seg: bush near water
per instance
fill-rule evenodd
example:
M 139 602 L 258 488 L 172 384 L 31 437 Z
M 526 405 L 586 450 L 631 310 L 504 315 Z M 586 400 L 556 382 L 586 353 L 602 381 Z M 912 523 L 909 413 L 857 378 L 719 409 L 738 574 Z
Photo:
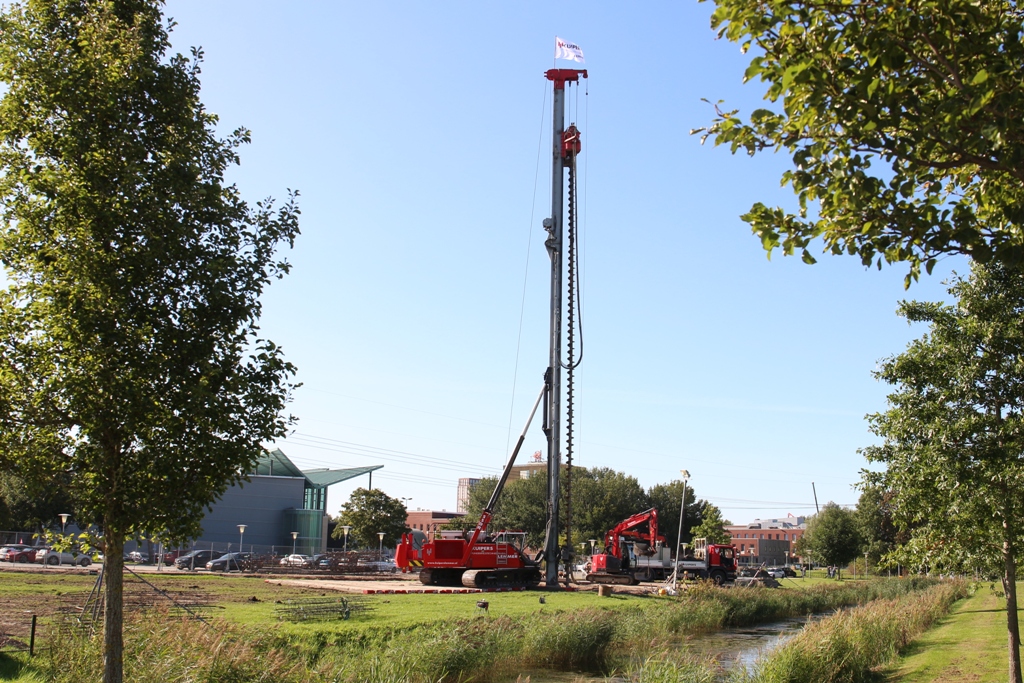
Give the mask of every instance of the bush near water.
M 272 626 L 241 626 L 218 621 L 211 626 L 192 621 L 168 620 L 149 613 L 133 618 L 126 630 L 125 679 L 141 683 L 244 683 L 268 681 L 295 683 L 334 681 L 490 681 L 514 679 L 518 672 L 540 669 L 598 671 L 630 668 L 630 663 L 657 654 L 685 636 L 824 611 L 880 599 L 890 601 L 935 585 L 929 579 L 897 579 L 813 587 L 806 590 L 719 589 L 701 585 L 676 598 L 654 598 L 625 606 L 536 613 L 526 618 L 480 616 L 472 619 L 454 619 L 394 628 L 369 622 L 324 625 L 323 629 L 302 633 L 279 634 Z M 45 680 L 57 683 L 98 679 L 101 669 L 101 639 L 67 631 L 57 634 L 47 657 L 34 660 Z M 656 664 L 653 660 L 643 680 L 667 680 L 654 672 L 683 674 L 671 680 L 701 681 L 709 666 L 680 660 Z

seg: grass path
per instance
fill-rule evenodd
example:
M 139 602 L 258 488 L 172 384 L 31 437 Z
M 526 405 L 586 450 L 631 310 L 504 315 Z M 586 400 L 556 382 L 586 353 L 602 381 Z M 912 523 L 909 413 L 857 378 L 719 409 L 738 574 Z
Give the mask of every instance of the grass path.
M 993 592 L 986 584 L 982 584 L 975 595 L 963 601 L 935 628 L 931 629 L 904 651 L 898 660 L 884 671 L 887 683 L 998 683 L 1007 679 L 1007 646 L 1005 600 Z

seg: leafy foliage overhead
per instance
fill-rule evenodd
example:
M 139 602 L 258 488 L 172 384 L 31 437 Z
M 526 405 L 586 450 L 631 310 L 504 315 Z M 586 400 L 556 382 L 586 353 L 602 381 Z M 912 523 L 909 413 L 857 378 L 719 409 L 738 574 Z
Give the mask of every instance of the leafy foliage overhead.
M 1019 82 L 1024 66 L 1024 9 L 1010 0 L 852 0 L 843 2 L 716 0 L 711 27 L 753 54 L 744 80 L 760 79 L 768 105 L 746 116 L 716 107 L 718 115 L 710 127 L 696 130 L 720 144 L 752 154 L 771 149 L 791 154 L 794 168 L 782 175 L 782 183 L 791 187 L 800 202 L 796 212 L 756 203 L 744 217 L 769 253 L 778 247 L 787 255 L 799 252 L 811 263 L 810 241 L 822 237 L 827 253 L 858 255 L 865 265 L 909 261 L 908 283 L 943 254 L 962 253 L 984 263 L 993 258 L 1015 263 L 1024 260 L 1024 95 Z

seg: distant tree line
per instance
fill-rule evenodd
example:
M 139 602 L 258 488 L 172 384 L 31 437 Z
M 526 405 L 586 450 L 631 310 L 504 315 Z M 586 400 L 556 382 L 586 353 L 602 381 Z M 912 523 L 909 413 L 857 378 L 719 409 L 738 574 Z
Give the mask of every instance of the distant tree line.
M 564 514 L 571 494 L 570 537 L 576 549 L 595 538 L 597 547 L 601 547 L 606 533 L 620 522 L 635 514 L 651 508 L 658 509 L 659 533 L 665 537 L 667 547 L 676 548 L 684 482 L 677 480 L 653 486 L 645 490 L 633 476 L 604 467 L 588 468 L 578 467 L 573 470 L 571 491 L 563 486 L 560 492 L 560 507 Z M 497 506 L 491 525 L 492 529 L 513 529 L 526 532 L 529 546 L 538 547 L 543 544 L 547 514 L 547 479 L 542 474 L 508 481 Z M 729 524 L 728 520 L 722 520 L 720 511 L 705 500 L 697 499 L 692 486 L 687 485 L 685 524 L 682 541 L 690 543 L 696 535 L 707 536 L 717 531 L 716 540 L 721 538 L 723 524 Z M 475 525 L 497 482 L 497 478 L 485 478 L 471 489 L 466 516 L 451 523 L 450 528 L 468 530 Z

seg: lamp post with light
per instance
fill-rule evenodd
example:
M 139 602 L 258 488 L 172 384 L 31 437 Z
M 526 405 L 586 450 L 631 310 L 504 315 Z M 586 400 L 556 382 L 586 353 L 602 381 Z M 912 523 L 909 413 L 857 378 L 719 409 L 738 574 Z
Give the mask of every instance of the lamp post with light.
M 244 532 L 248 525 L 242 524 L 237 525 L 240 535 L 239 553 L 243 552 L 243 544 Z
M 385 534 L 384 532 L 378 532 L 377 534 L 379 538 L 379 548 L 378 561 L 382 561 L 382 546 L 383 538 Z
M 591 552 L 591 556 L 595 555 L 594 554 L 595 545 L 597 541 L 597 539 L 588 539 L 588 541 L 590 545 Z
M 62 524 L 62 538 L 65 534 L 66 530 L 66 524 L 70 514 L 66 513 L 62 513 L 58 515 L 60 517 Z M 63 556 L 63 552 L 58 551 L 59 564 L 63 565 L 62 564 Z
M 680 549 L 682 546 L 682 533 L 685 516 L 685 502 L 687 486 L 687 482 L 690 475 L 686 469 L 680 471 L 683 478 L 683 489 L 682 493 L 680 517 L 677 536 L 676 561 L 676 570 L 673 574 L 673 590 L 676 590 L 678 582 L 678 571 L 679 561 L 682 559 L 680 555 Z
M 345 525 L 341 527 L 343 531 L 344 537 L 344 552 L 348 553 L 347 552 L 347 538 L 352 527 L 348 525 Z
M 296 548 L 297 538 L 300 532 L 296 531 L 291 531 L 291 535 L 293 539 L 293 555 L 296 554 Z

